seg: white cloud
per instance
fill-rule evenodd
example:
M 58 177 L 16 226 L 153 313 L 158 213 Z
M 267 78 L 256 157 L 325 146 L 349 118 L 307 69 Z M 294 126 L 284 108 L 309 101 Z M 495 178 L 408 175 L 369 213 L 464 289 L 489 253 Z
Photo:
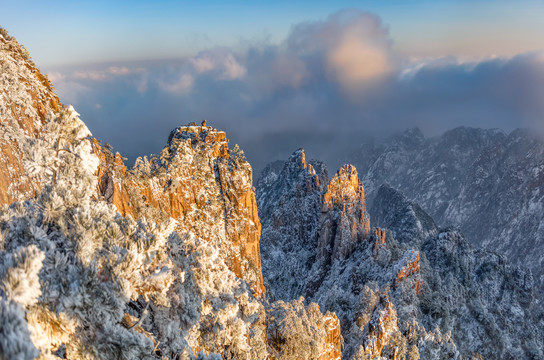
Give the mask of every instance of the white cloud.
M 395 72 L 397 68 L 397 62 L 390 41 L 388 31 L 377 17 L 368 13 L 353 9 L 339 12 L 330 16 L 324 21 L 299 24 L 286 41 L 288 52 L 297 54 L 300 59 L 305 59 L 312 57 L 320 59 L 326 68 L 322 69 L 332 79 L 348 90 L 356 90 L 362 86 L 367 86 Z
M 159 82 L 159 86 L 165 91 L 170 93 L 174 93 L 185 94 L 189 92 L 193 86 L 195 81 L 194 77 L 190 74 L 186 73 L 182 73 L 179 77 L 176 82 L 170 83 L 172 82 L 162 81 Z
M 191 62 L 196 72 L 200 74 L 211 72 L 215 72 L 215 78 L 218 80 L 232 80 L 239 79 L 245 76 L 246 72 L 246 68 L 238 62 L 233 53 L 225 49 L 220 48 L 218 49 L 210 50 L 202 52 L 192 59 Z

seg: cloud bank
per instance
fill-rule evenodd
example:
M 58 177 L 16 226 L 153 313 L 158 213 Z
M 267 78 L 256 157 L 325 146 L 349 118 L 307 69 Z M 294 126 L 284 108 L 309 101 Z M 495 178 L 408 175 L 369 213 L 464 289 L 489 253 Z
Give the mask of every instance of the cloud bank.
M 454 57 L 411 61 L 396 54 L 388 29 L 376 15 L 352 9 L 333 14 L 323 21 L 303 23 L 294 27 L 282 44 L 254 44 L 241 51 L 219 48 L 204 51 L 191 58 L 123 64 L 83 66 L 51 70 L 49 74 L 63 102 L 73 104 L 96 136 L 107 141 L 133 161 L 134 157 L 160 151 L 171 129 L 181 124 L 207 119 L 209 124 L 227 130 L 230 140 L 241 145 L 255 169 L 260 169 L 269 161 L 284 158 L 296 148 L 305 147 L 312 156 L 325 160 L 334 168 L 344 161 L 346 154 L 369 136 L 380 137 L 417 125 L 427 134 L 433 135 L 457 126 L 494 127 L 510 130 L 519 127 L 530 127 L 544 133 L 544 53 L 523 54 L 510 58 L 492 58 L 462 62 Z

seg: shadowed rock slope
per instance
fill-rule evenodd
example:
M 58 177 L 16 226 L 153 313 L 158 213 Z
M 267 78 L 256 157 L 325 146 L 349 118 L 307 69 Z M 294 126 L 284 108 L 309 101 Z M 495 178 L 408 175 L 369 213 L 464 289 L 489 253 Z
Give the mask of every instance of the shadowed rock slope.
M 262 219 L 263 229 L 261 241 L 264 278 L 271 296 L 288 300 L 304 293 L 309 301 L 315 301 L 324 309 L 335 312 L 340 319 L 345 345 L 342 359 L 372 359 L 379 358 L 412 359 L 476 358 L 497 359 L 539 358 L 543 356 L 543 320 L 531 274 L 509 263 L 503 255 L 483 250 L 473 250 L 457 228 L 440 229 L 422 209 L 393 188 L 384 185 L 376 193 L 373 206 L 367 214 L 363 188 L 352 165 L 345 166 L 328 182 L 323 164 L 305 159 L 303 150 L 297 150 L 282 167 L 275 164 L 264 170 L 257 184 L 257 201 L 260 212 L 273 215 Z M 374 217 L 381 228 L 369 228 Z M 287 279 L 281 276 L 281 270 L 288 271 Z
M 487 248 L 505 255 L 513 262 L 532 271 L 541 293 L 544 293 L 544 213 L 544 140 L 526 130 L 518 129 L 508 134 L 498 130 L 488 130 L 462 127 L 454 129 L 434 138 L 425 138 L 418 129 L 411 129 L 380 143 L 366 144 L 353 154 L 352 160 L 361 172 L 370 202 L 375 197 L 380 186 L 386 183 L 406 194 L 409 199 L 417 203 L 442 226 L 452 224 L 460 227 L 468 240 L 473 246 Z

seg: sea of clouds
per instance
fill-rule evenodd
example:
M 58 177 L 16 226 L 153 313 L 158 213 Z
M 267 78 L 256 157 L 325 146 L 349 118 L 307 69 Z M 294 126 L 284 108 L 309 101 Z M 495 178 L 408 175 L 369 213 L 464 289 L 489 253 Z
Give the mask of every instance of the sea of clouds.
M 281 44 L 254 43 L 235 50 L 221 47 L 210 49 L 188 58 L 108 64 L 96 64 L 46 69 L 63 102 L 74 105 L 96 137 L 109 142 L 132 162 L 136 156 L 159 152 L 168 137 L 169 131 L 180 124 L 207 119 L 208 124 L 226 130 L 231 141 L 239 144 L 254 167 L 259 170 L 269 161 L 286 158 L 295 148 L 305 147 L 311 156 L 325 160 L 334 167 L 341 163 L 348 153 L 369 137 L 379 138 L 418 125 L 426 135 L 432 136 L 457 126 L 500 128 L 509 131 L 519 127 L 528 127 L 544 133 L 544 52 L 528 53 L 506 58 L 492 56 L 482 59 L 462 59 L 452 56 L 433 58 L 408 58 L 397 53 L 388 29 L 378 16 L 358 10 L 350 9 L 333 14 L 323 21 L 307 22 L 295 25 Z

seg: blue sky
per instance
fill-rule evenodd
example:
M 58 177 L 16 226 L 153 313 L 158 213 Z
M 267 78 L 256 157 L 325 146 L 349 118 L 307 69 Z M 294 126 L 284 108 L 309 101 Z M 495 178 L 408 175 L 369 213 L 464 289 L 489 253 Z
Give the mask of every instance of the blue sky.
M 194 55 L 201 50 L 215 46 L 239 47 L 250 42 L 268 41 L 278 43 L 286 37 L 293 25 L 307 21 L 315 21 L 343 8 L 359 8 L 377 14 L 390 29 L 391 37 L 398 51 L 409 56 L 434 56 L 451 54 L 461 56 L 509 55 L 542 48 L 544 41 L 544 1 L 463 0 L 375 1 L 187 1 L 117 1 L 1 0 L 2 13 L 8 15 L 0 18 L 1 24 L 27 46 L 37 61 L 44 66 L 66 64 L 138 59 L 155 59 Z
M 110 143 L 133 162 L 134 157 L 160 151 L 171 129 L 182 124 L 207 119 L 209 124 L 227 131 L 232 143 L 238 143 L 257 170 L 272 160 L 285 158 L 298 147 L 305 147 L 309 155 L 327 161 L 335 169 L 365 138 L 386 136 L 416 125 L 429 137 L 459 126 L 498 128 L 509 131 L 523 126 L 544 133 L 544 1 L 463 0 L 403 1 L 183 1 L 76 1 L 0 0 L 2 15 L 0 24 L 27 47 L 38 66 L 49 75 L 63 104 L 73 104 L 96 137 Z

